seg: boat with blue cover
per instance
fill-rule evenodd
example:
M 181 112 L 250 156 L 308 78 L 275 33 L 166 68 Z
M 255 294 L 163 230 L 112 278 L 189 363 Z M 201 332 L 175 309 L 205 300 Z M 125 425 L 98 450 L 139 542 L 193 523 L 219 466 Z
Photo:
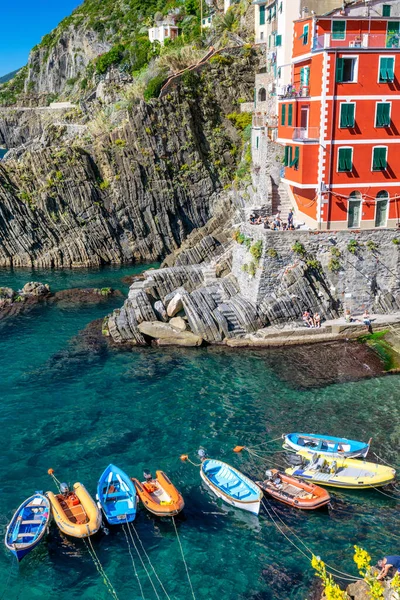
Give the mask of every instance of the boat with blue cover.
M 338 458 L 343 457 L 352 458 L 361 457 L 365 458 L 369 451 L 371 440 L 367 443 L 349 439 L 330 436 L 317 434 L 295 433 L 283 434 L 284 443 L 283 447 L 289 450 L 297 452 L 301 450 L 307 450 L 308 452 Z
M 97 488 L 97 497 L 99 508 L 101 508 L 109 524 L 113 525 L 128 522 L 133 522 L 136 516 L 138 499 L 134 484 L 126 473 L 115 465 L 110 464 L 105 470 L 101 476 Z
M 260 508 L 260 503 L 263 496 L 262 490 L 249 478 L 233 467 L 219 460 L 213 459 L 204 459 L 201 465 L 200 474 L 202 479 L 215 495 L 230 505 L 234 506 L 258 515 Z
M 5 542 L 6 547 L 14 554 L 19 561 L 36 547 L 41 541 L 45 535 L 51 514 L 50 503 L 48 499 L 41 493 L 37 492 L 22 503 L 15 513 L 6 531 Z

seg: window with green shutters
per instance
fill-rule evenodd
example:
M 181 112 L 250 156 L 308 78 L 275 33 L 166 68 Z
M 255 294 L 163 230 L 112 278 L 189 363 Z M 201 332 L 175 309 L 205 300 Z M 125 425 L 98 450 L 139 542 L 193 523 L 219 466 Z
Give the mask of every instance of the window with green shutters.
M 279 5 L 279 12 L 282 13 L 283 9 L 283 1 L 281 1 Z
M 379 66 L 379 82 L 383 83 L 394 82 L 394 57 L 380 57 Z
M 265 15 L 266 7 L 264 6 L 260 6 L 259 9 L 260 10 L 259 15 L 259 23 L 260 25 L 264 25 L 265 23 Z
M 399 48 L 400 32 L 400 22 L 390 21 L 387 24 L 387 30 L 386 47 L 391 48 Z
M 303 88 L 303 86 L 308 86 L 309 84 L 310 71 L 310 67 L 306 66 L 308 67 L 302 67 L 300 71 L 300 84 Z
M 391 5 L 383 5 L 382 10 L 382 16 L 386 17 L 390 17 L 391 9 Z
M 275 44 L 277 47 L 282 45 L 282 35 L 276 35 L 275 40 Z
M 357 68 L 357 58 L 337 58 L 336 65 L 336 83 L 351 83 L 356 82 Z
M 376 108 L 376 112 L 375 127 L 390 127 L 390 110 L 391 106 L 389 102 L 384 102 L 382 103 L 377 103 Z
M 340 106 L 340 123 L 339 128 L 353 128 L 355 125 L 355 103 L 342 103 Z
M 372 170 L 374 171 L 378 171 L 383 170 L 387 168 L 387 148 L 385 147 L 377 147 L 373 148 L 373 157 Z
M 288 126 L 292 126 L 293 116 L 293 104 L 289 104 L 288 107 Z
M 352 171 L 352 155 L 353 151 L 352 148 L 339 148 L 338 153 L 338 172 L 348 172 Z
M 307 45 L 308 44 L 309 26 L 308 24 L 303 26 L 303 33 L 300 37 L 302 40 L 303 45 Z
M 285 125 L 286 117 L 286 105 L 284 104 L 282 104 L 281 111 L 281 125 L 283 126 Z
M 272 13 L 271 14 L 271 9 L 268 9 L 268 23 L 272 22 L 271 21 L 271 17 Z
M 292 159 L 292 147 L 290 146 L 285 146 L 284 153 L 284 166 L 288 167 L 291 165 Z
M 338 20 L 333 20 L 332 23 L 332 39 L 335 40 L 344 40 L 346 36 L 346 21 L 342 20 L 336 21 Z
M 293 167 L 297 169 L 299 166 L 299 147 L 297 146 L 293 149 L 295 150 L 294 155 L 290 163 L 290 167 Z

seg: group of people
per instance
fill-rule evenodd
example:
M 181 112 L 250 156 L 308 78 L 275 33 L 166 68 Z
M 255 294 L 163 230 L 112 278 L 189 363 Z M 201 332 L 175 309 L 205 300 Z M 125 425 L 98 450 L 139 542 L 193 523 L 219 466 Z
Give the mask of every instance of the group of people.
M 279 230 L 294 230 L 294 214 L 291 208 L 287 217 L 287 222 L 283 222 L 281 215 L 281 211 L 278 210 L 275 216 L 270 217 L 266 216 L 264 217 L 260 215 L 251 214 L 249 220 L 251 225 L 263 225 L 264 229 Z
M 372 331 L 371 318 L 368 310 L 365 310 L 363 314 L 362 321 L 365 327 L 368 331 Z M 361 322 L 360 319 L 359 319 L 352 317 L 351 313 L 349 309 L 346 309 L 345 314 L 345 322 L 348 323 Z
M 307 310 L 305 310 L 302 316 L 303 322 L 306 327 L 313 328 L 320 328 L 321 326 L 321 317 L 318 312 L 311 314 L 311 312 Z

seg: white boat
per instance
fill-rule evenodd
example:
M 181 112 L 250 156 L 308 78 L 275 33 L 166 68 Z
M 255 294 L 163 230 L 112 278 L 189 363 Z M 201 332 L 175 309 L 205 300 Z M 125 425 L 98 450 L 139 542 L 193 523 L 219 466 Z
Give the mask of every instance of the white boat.
M 203 481 L 216 496 L 228 504 L 257 515 L 259 514 L 261 500 L 263 496 L 262 490 L 249 478 L 233 467 L 221 461 L 213 459 L 205 459 L 201 465 L 200 474 Z
M 313 453 L 329 457 L 341 458 L 345 457 L 350 458 L 362 457 L 365 458 L 369 451 L 371 440 L 367 443 L 349 439 L 317 434 L 299 433 L 296 432 L 283 435 L 284 442 L 283 447 L 291 451 L 297 452 L 303 450 Z

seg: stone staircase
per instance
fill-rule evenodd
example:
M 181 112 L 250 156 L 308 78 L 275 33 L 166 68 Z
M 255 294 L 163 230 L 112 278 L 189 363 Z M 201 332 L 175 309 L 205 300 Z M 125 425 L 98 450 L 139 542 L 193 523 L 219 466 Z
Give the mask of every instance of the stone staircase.
M 283 221 L 287 221 L 287 216 L 290 209 L 293 208 L 293 203 L 289 196 L 285 183 L 280 182 L 279 186 L 272 184 L 272 214 L 276 214 L 278 210 L 280 210 Z
M 202 268 L 203 275 L 204 279 L 204 285 L 208 285 L 214 283 L 216 279 L 216 268 L 210 264 L 208 264 Z

